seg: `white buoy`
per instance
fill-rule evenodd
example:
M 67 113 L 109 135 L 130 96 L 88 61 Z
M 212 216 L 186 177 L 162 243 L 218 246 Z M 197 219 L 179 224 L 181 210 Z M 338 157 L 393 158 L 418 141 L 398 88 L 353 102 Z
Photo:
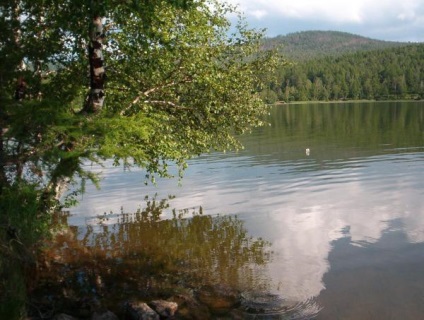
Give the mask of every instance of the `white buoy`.
M 308 157 L 310 154 L 310 149 L 308 148 L 306 148 L 305 152 Z

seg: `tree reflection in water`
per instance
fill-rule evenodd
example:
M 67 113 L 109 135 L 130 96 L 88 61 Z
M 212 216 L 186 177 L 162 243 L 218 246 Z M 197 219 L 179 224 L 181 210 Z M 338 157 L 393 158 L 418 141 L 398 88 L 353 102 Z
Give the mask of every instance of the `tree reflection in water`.
M 67 214 L 58 215 L 58 223 L 64 227 L 43 255 L 39 273 L 40 277 L 39 286 L 33 296 L 42 297 L 48 291 L 52 300 L 67 300 L 96 299 L 109 306 L 131 299 L 149 299 L 159 297 L 169 297 L 175 293 L 194 292 L 203 286 L 224 285 L 239 291 L 266 291 L 271 284 L 264 271 L 272 256 L 269 242 L 249 236 L 241 220 L 235 216 L 203 215 L 202 208 L 180 211 L 172 210 L 173 218 L 164 220 L 160 218 L 162 213 L 170 208 L 167 200 L 146 199 L 145 207 L 133 213 L 106 214 L 98 219 L 97 224 L 92 224 L 82 227 L 69 226 Z M 113 216 L 116 220 L 110 221 Z

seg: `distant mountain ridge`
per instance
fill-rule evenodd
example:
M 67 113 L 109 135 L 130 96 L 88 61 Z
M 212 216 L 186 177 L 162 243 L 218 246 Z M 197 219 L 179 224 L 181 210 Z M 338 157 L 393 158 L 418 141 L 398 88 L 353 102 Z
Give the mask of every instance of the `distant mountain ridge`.
M 361 36 L 345 32 L 333 31 L 302 31 L 265 39 L 264 44 L 264 48 L 272 48 L 280 46 L 283 57 L 292 60 L 307 60 L 321 58 L 327 56 L 338 56 L 346 54 L 353 53 L 360 51 L 368 51 L 399 47 L 411 44 L 407 42 L 397 42 L 377 40 Z

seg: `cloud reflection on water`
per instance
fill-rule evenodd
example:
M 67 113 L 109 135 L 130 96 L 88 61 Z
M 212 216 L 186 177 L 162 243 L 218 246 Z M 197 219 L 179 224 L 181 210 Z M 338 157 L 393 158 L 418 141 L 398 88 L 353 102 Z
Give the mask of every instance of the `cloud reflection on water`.
M 80 206 L 72 210 L 70 223 L 85 224 L 85 219 L 111 210 L 117 212 L 122 205 L 127 212 L 136 210 L 145 194 L 157 194 L 158 199 L 176 195 L 169 201 L 170 207 L 178 210 L 201 206 L 206 214 L 237 215 L 244 223 L 249 233 L 254 237 L 261 237 L 271 242 L 274 257 L 267 267 L 274 284 L 274 291 L 292 300 L 303 301 L 319 296 L 327 286 L 323 279 L 338 266 L 330 263 L 329 258 L 334 249 L 334 244 L 343 239 L 347 239 L 349 244 L 365 250 L 372 244 L 378 244 L 388 232 L 402 232 L 409 243 L 424 243 L 424 151 L 420 137 L 415 131 L 423 126 L 414 116 L 400 117 L 399 111 L 414 112 L 415 105 L 409 107 L 394 105 L 393 110 L 386 106 L 363 109 L 359 106 L 349 107 L 344 105 L 339 108 L 347 115 L 338 127 L 323 124 L 312 126 L 325 132 L 324 139 L 319 131 L 301 135 L 296 130 L 291 137 L 281 133 L 277 123 L 269 129 L 261 131 L 261 142 L 254 136 L 246 141 L 246 150 L 235 154 L 213 154 L 192 160 L 179 188 L 176 180 L 158 180 L 158 186 L 144 186 L 142 173 L 136 171 L 132 173 L 125 172 L 120 168 L 107 168 L 104 172 L 105 179 L 101 192 L 89 188 Z M 350 123 L 357 113 L 361 116 L 357 123 L 364 117 L 375 120 L 372 128 L 368 128 L 365 135 L 361 124 L 350 129 L 360 132 L 343 132 L 344 123 Z M 297 106 L 288 113 L 296 122 L 309 113 Z M 336 119 L 338 107 L 330 106 L 327 111 Z M 305 155 L 304 144 L 311 147 L 310 157 Z M 368 132 L 372 133 L 372 145 L 367 144 Z M 365 110 L 378 111 L 376 115 L 364 114 Z M 401 221 L 397 228 L 393 230 L 393 221 Z M 379 128 L 384 117 L 387 128 Z M 277 122 L 280 114 L 274 114 L 272 119 Z M 299 123 L 293 122 L 300 130 L 304 128 Z M 419 122 L 400 122 L 406 119 Z M 298 109 L 302 116 L 294 116 Z M 408 145 L 410 137 L 415 140 Z M 345 259 L 355 259 L 347 255 Z
M 377 242 L 393 220 L 402 219 L 403 229 L 410 242 L 424 242 L 424 206 L 421 196 L 422 190 L 414 186 L 422 175 L 419 162 L 409 166 L 407 172 L 399 170 L 414 154 L 396 155 L 397 162 L 390 156 L 380 156 L 371 161 L 365 158 L 362 164 L 343 169 L 341 174 L 333 169 L 319 171 L 293 172 L 277 179 L 270 179 L 271 173 L 264 170 L 262 179 L 257 177 L 258 172 L 247 163 L 235 162 L 223 169 L 221 160 L 209 162 L 195 161 L 191 164 L 180 188 L 175 180 L 161 180 L 158 187 L 145 187 L 141 180 L 142 174 L 124 172 L 118 168 L 105 171 L 105 182 L 102 191 L 89 191 L 79 207 L 73 213 L 80 212 L 73 218 L 81 224 L 81 216 L 98 215 L 124 206 L 126 210 L 140 204 L 141 193 L 148 191 L 175 194 L 175 198 L 169 201 L 171 208 L 181 209 L 201 206 L 206 214 L 236 214 L 243 219 L 250 234 L 271 241 L 275 257 L 267 267 L 275 285 L 274 289 L 290 300 L 302 301 L 318 296 L 325 287 L 323 280 L 324 274 L 329 271 L 328 257 L 332 249 L 332 243 L 340 238 L 349 237 L 351 242 L 358 245 Z M 235 174 L 245 178 L 230 179 Z M 422 155 L 418 153 L 416 157 L 422 160 Z M 214 181 L 209 183 L 203 183 L 198 181 Z

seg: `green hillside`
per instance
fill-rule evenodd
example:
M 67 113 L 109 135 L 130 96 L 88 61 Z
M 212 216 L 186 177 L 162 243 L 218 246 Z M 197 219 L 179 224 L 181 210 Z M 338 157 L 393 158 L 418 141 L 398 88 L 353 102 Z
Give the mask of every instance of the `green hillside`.
M 395 42 L 376 40 L 344 32 L 332 31 L 306 31 L 302 32 L 298 32 L 272 38 L 267 38 L 264 43 L 265 48 L 281 47 L 281 52 L 283 56 L 289 60 L 294 60 L 299 61 L 320 58 L 327 56 L 337 56 L 360 51 L 369 51 L 404 46 L 409 44 L 404 42 Z
M 408 44 L 410 45 L 364 51 L 359 49 L 355 52 L 336 55 L 328 53 L 324 58 L 318 54 L 316 59 L 301 60 L 279 69 L 276 81 L 270 84 L 269 88 L 263 91 L 263 96 L 271 103 L 277 101 L 315 101 L 373 99 L 379 100 L 384 99 L 424 99 L 424 44 Z

